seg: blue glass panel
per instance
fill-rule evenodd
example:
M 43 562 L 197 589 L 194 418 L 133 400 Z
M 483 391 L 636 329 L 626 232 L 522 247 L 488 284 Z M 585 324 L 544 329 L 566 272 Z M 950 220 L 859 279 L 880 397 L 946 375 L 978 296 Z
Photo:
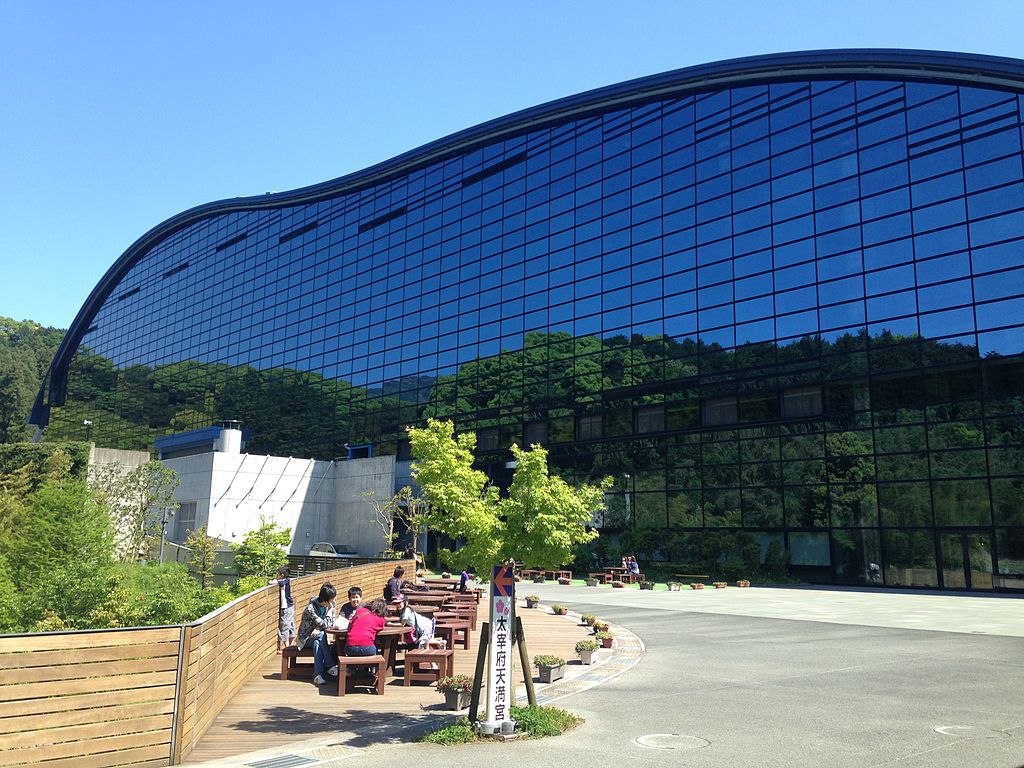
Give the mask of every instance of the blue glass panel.
M 970 279 L 966 279 L 918 289 L 918 301 L 919 309 L 923 312 L 957 306 L 972 303 L 972 288 Z
M 982 301 L 1003 298 L 1020 294 L 1024 294 L 1024 269 L 1018 268 L 1008 271 L 974 278 L 974 292 L 975 300 Z
M 979 330 L 994 328 L 1020 323 L 1024 317 L 1024 298 L 1013 298 L 979 305 L 975 308 L 977 320 L 977 326 Z

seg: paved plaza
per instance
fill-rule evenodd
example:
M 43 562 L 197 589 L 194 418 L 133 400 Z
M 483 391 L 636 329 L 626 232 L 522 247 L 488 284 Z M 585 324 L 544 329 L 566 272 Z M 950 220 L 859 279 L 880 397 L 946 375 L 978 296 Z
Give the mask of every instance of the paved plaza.
M 374 731 L 359 749 L 343 747 L 344 733 L 292 744 L 274 754 L 309 758 L 324 766 L 409 765 L 447 767 L 471 762 L 475 766 L 587 766 L 611 760 L 655 766 L 851 766 L 891 766 L 900 768 L 1015 767 L 1024 764 L 1024 600 L 1015 597 L 814 588 L 734 588 L 673 593 L 531 584 L 528 589 L 548 604 L 559 601 L 578 613 L 595 613 L 616 625 L 622 648 L 601 667 L 580 670 L 559 689 L 540 690 L 542 698 L 582 715 L 587 722 L 568 734 L 553 739 L 444 748 L 418 744 L 394 745 L 402 730 L 401 717 Z

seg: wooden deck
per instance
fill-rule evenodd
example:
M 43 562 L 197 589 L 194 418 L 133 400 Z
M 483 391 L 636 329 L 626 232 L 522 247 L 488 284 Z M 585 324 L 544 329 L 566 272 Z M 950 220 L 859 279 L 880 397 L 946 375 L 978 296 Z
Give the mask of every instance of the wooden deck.
M 279 680 L 280 657 L 274 655 L 237 693 L 183 762 L 187 764 L 214 760 L 331 735 L 340 736 L 339 730 L 357 734 L 344 742 L 354 747 L 367 746 L 392 736 L 395 728 L 444 714 L 443 697 L 426 682 L 405 687 L 400 677 L 388 677 L 384 696 L 376 696 L 367 688 L 350 688 L 346 696 L 339 698 L 333 678 L 322 687 L 313 686 L 310 675 L 300 673 L 286 681 Z M 538 654 L 555 654 L 568 659 L 575 658 L 574 644 L 589 635 L 589 628 L 544 610 L 519 609 L 531 658 Z M 456 649 L 455 672 L 473 675 L 479 640 L 479 627 L 468 650 Z M 487 620 L 488 602 L 484 599 L 477 610 L 480 622 Z M 515 661 L 516 681 L 523 681 L 517 656 Z

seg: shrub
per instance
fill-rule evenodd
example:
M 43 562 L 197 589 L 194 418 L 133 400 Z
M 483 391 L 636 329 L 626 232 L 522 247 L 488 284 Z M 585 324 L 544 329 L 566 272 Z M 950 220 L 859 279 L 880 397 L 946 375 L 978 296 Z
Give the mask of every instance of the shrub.
M 540 667 L 544 666 L 549 667 L 557 667 L 565 664 L 565 659 L 552 655 L 542 654 L 534 657 L 533 661 L 535 666 Z
M 540 597 L 536 595 L 528 595 L 524 597 L 528 601 L 534 602 L 538 602 L 540 601 Z
M 543 706 L 535 706 L 521 707 L 511 706 L 510 711 L 512 719 L 516 721 L 516 730 L 528 736 L 535 737 L 553 736 L 558 735 L 570 729 L 583 722 L 581 718 L 564 710 L 553 707 Z
M 473 687 L 473 679 L 471 676 L 462 674 L 451 676 L 444 676 L 439 679 L 436 684 L 436 690 L 443 693 L 453 691 L 471 692 Z
M 580 653 L 586 651 L 593 651 L 600 647 L 599 643 L 591 639 L 585 639 L 577 642 L 575 646 L 575 652 Z
M 421 737 L 417 741 L 445 745 L 452 745 L 475 742 L 481 739 L 471 722 L 465 717 L 460 717 L 452 723 Z
M 552 607 L 552 611 L 556 614 L 565 614 L 568 610 L 567 606 L 555 604 L 550 607 Z
M 603 640 L 611 638 L 615 636 L 611 633 L 606 631 L 600 631 L 595 634 L 595 638 L 599 640 Z
M 592 626 L 596 632 L 602 632 L 607 630 L 610 625 L 606 622 L 595 620 L 592 625 Z
M 580 617 L 585 623 L 589 624 L 593 624 L 597 617 L 593 614 L 584 614 Z

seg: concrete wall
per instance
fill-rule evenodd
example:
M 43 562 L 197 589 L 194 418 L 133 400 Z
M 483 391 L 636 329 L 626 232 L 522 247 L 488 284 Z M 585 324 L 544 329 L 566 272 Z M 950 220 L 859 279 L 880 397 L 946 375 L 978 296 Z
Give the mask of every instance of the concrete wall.
M 89 466 L 115 464 L 121 466 L 125 472 L 145 464 L 150 460 L 149 452 L 104 448 L 100 448 L 92 444 L 90 451 Z
M 329 462 L 247 454 L 208 453 L 165 460 L 164 465 L 178 472 L 180 483 L 175 495 L 178 502 L 196 502 L 196 528 L 207 525 L 209 535 L 240 544 L 246 533 L 259 527 L 261 516 L 293 532 L 290 554 L 306 554 L 314 543 L 323 541 L 352 545 L 361 556 L 374 556 L 384 548 L 383 536 L 375 521 L 372 508 L 360 494 L 370 489 L 380 498 L 389 498 L 395 490 L 394 457 L 388 456 L 339 462 Z

